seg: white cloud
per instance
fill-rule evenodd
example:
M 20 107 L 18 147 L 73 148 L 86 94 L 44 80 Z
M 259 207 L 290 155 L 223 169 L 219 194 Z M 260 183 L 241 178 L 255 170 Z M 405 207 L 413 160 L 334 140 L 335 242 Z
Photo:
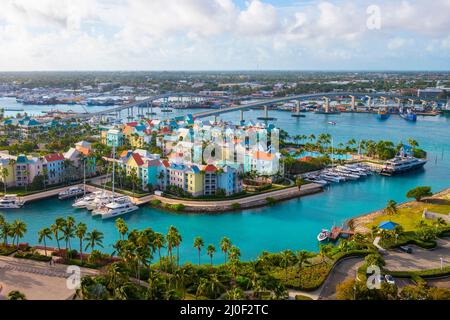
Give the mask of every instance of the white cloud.
M 53 69 L 169 69 L 254 68 L 256 62 L 269 68 L 284 67 L 297 67 L 300 61 L 306 65 L 311 61 L 320 66 L 340 66 L 340 61 L 359 60 L 372 61 L 389 57 L 385 47 L 408 59 L 422 51 L 427 52 L 429 61 L 433 64 L 433 54 L 450 57 L 450 39 L 448 33 L 450 29 L 450 0 L 435 0 L 431 3 L 425 0 L 401 1 L 379 0 L 382 20 L 381 30 L 368 30 L 366 26 L 366 9 L 373 1 L 310 1 L 299 6 L 295 0 L 288 8 L 260 0 L 253 0 L 240 7 L 232 0 L 66 0 L 0 0 L 1 5 L 0 18 L 0 70 Z

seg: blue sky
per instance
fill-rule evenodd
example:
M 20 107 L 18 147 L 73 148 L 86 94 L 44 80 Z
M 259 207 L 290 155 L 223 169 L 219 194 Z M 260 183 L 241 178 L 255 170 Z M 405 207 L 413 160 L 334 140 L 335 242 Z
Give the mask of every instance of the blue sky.
M 450 0 L 360 0 L 356 1 L 342 0 L 319 1 L 311 0 L 151 0 L 1 0 L 0 21 L 0 70 L 8 71 L 21 70 L 236 70 L 240 69 L 335 70 L 450 70 Z

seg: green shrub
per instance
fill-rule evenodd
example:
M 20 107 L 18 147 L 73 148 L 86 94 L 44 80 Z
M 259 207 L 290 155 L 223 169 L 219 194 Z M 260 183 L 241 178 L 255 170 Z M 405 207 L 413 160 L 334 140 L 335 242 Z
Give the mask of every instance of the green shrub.
M 23 259 L 27 259 L 31 260 L 48 262 L 49 261 L 52 259 L 51 257 L 42 255 L 36 253 L 24 252 L 19 252 L 14 255 L 15 258 Z
M 183 204 L 173 204 L 174 205 L 170 205 L 169 209 L 170 207 L 171 210 L 179 212 L 180 211 L 184 211 L 185 207 L 185 205 Z
M 234 203 L 232 203 L 231 207 L 233 210 L 237 210 L 241 208 L 241 204 L 236 202 Z
M 157 199 L 154 199 L 150 201 L 150 205 L 153 207 L 159 207 L 161 205 L 161 201 Z

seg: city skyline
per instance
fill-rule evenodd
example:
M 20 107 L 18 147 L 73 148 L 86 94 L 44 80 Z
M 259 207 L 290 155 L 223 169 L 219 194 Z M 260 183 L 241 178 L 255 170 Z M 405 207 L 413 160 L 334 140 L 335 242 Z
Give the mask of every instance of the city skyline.
M 210 1 L 196 0 L 182 1 L 155 1 L 149 2 L 137 0 L 122 1 L 102 0 L 76 2 L 47 0 L 38 2 L 25 0 L 3 0 L 0 15 L 0 43 L 4 49 L 0 53 L 0 71 L 21 71 L 94 70 L 103 71 L 126 70 L 200 70 L 232 71 L 237 70 L 328 70 L 332 71 L 425 70 L 450 70 L 450 21 L 446 15 L 450 8 L 450 0 L 435 0 L 432 6 L 425 1 L 298 1 L 242 1 L 220 0 Z

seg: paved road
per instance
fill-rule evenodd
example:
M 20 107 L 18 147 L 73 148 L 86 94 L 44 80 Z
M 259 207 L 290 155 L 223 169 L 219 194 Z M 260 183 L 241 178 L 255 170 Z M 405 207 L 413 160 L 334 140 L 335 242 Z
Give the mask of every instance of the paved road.
M 388 251 L 384 258 L 386 262 L 386 269 L 393 271 L 408 270 L 414 270 L 437 269 L 441 267 L 440 257 L 443 257 L 443 266 L 445 267 L 450 265 L 450 239 L 446 238 L 447 239 L 438 239 L 438 247 L 432 250 L 426 250 L 416 246 L 410 246 L 414 249 L 412 254 L 404 253 L 397 249 Z
M 336 300 L 336 286 L 344 281 L 348 279 L 356 279 L 357 270 L 363 263 L 365 259 L 358 257 L 353 257 L 346 259 L 342 260 L 336 264 L 334 268 L 322 286 L 319 295 L 319 300 Z
M 0 299 L 8 294 L 11 290 L 18 290 L 24 293 L 29 300 L 45 300 L 68 299 L 76 292 L 72 289 L 68 289 L 66 281 L 69 275 L 66 271 L 68 266 L 58 264 L 51 266 L 48 263 L 0 256 L 0 285 L 3 289 L 0 293 Z M 85 268 L 81 268 L 81 276 L 86 275 L 96 275 L 100 271 Z

